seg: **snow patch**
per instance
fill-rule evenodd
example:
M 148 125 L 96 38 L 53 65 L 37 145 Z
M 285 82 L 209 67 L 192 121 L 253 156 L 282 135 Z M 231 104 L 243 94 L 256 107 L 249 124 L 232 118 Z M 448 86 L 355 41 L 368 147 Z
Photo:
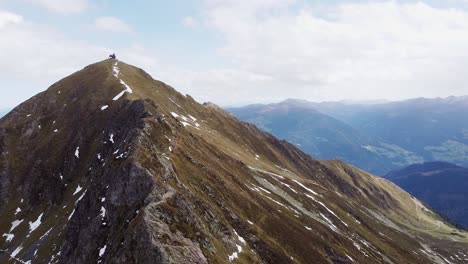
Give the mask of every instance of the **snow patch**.
M 236 259 L 238 258 L 238 254 L 242 252 L 242 247 L 240 245 L 236 245 L 237 249 L 237 252 L 233 252 L 230 256 L 228 256 L 229 261 L 231 262 Z
M 78 158 L 79 158 L 80 152 L 80 147 L 77 147 L 75 151 L 75 157 Z
M 106 215 L 106 210 L 104 206 L 101 206 L 100 213 L 102 219 L 104 219 Z
M 279 175 L 274 173 L 263 170 L 253 167 L 248 166 L 249 169 L 263 173 L 267 174 L 271 176 L 278 177 L 276 178 L 284 179 L 284 176 Z
M 70 220 L 74 214 L 75 212 L 75 208 L 74 208 L 68 218 L 68 220 Z
M 9 233 L 10 233 L 18 226 L 24 221 L 22 220 L 16 220 L 11 223 L 12 227 L 10 229 Z
M 126 91 L 125 90 L 121 92 L 113 98 L 113 101 L 117 101 L 119 99 L 124 95 Z
M 82 187 L 78 184 L 77 188 L 76 189 L 73 194 L 73 196 L 80 192 L 82 189 Z
M 246 242 L 244 238 L 238 235 L 238 234 L 235 229 L 234 232 L 237 237 L 239 241 L 245 245 L 246 245 Z
M 99 251 L 99 257 L 101 257 L 105 254 L 106 248 L 108 246 L 104 245 L 104 247 L 102 247 Z
M 328 223 L 328 225 L 333 231 L 338 232 L 339 229 L 335 226 L 331 220 L 321 213 L 320 212 L 320 216 Z
M 196 118 L 190 115 L 187 115 L 195 122 L 198 120 Z
M 125 88 L 125 90 L 124 91 L 129 93 L 133 93 L 133 92 L 132 88 L 128 85 L 122 80 L 120 78 L 120 82 Z
M 11 257 L 16 258 L 16 257 L 23 248 L 22 246 L 18 246 L 11 254 Z
M 38 228 L 41 224 L 42 218 L 44 213 L 40 213 L 42 214 L 40 215 L 39 216 L 36 220 L 37 221 L 31 222 L 29 222 L 29 226 L 30 230 L 29 232 L 31 233 Z
M 86 191 L 84 192 L 83 193 L 78 199 L 76 202 L 77 203 L 83 198 L 86 193 Z
M 101 109 L 102 111 L 107 109 L 109 106 L 107 105 L 105 105 L 101 107 Z
M 307 187 L 298 181 L 294 179 L 293 180 L 293 181 L 306 190 L 315 195 L 320 195 L 311 189 Z
M 289 185 L 285 183 L 281 182 L 280 183 L 288 188 L 292 191 L 297 194 L 298 192 Z
M 14 234 L 3 234 L 2 237 L 6 237 L 6 242 L 11 242 L 13 240 L 14 236 Z
M 228 256 L 229 261 L 231 262 L 236 259 L 238 258 L 238 253 L 237 252 L 233 252 L 230 256 Z
M 125 88 L 126 89 L 113 98 L 114 101 L 116 101 L 123 96 L 125 92 L 129 93 L 133 93 L 133 89 L 121 79 L 119 78 L 120 70 L 118 66 L 118 62 L 116 62 L 113 67 L 113 74 L 115 78 L 119 79 L 120 84 L 122 84 Z
M 118 78 L 118 77 L 120 70 L 118 66 L 118 62 L 115 62 L 114 66 L 113 67 L 113 73 L 116 78 Z

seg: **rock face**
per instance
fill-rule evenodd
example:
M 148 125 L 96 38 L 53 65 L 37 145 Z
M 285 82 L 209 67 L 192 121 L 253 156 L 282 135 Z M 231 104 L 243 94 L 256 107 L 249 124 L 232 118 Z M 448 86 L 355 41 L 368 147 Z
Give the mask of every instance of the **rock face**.
M 142 70 L 115 60 L 107 60 L 89 66 L 51 86 L 48 90 L 21 104 L 0 121 L 0 263 L 466 263 L 468 259 L 468 234 L 449 225 L 411 196 L 389 182 L 371 175 L 339 161 L 317 161 L 291 145 L 236 119 L 213 104 L 200 105 L 189 96 L 183 96 L 167 85 L 155 80 Z

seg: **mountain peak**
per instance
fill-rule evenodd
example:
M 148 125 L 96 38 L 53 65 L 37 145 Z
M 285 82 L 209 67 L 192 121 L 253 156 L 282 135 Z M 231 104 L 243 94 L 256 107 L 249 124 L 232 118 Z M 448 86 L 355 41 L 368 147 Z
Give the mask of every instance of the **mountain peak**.
M 107 60 L 92 65 L 58 82 L 46 91 L 25 102 L 0 121 L 0 214 L 2 218 L 0 225 L 0 263 L 11 263 L 15 260 L 37 263 L 347 263 L 426 263 L 445 259 L 459 252 L 467 253 L 468 233 L 455 229 L 418 201 L 392 184 L 343 163 L 317 161 L 292 145 L 235 118 L 212 104 L 201 105 L 188 96 L 182 95 L 169 86 L 152 78 L 142 70 L 117 60 Z

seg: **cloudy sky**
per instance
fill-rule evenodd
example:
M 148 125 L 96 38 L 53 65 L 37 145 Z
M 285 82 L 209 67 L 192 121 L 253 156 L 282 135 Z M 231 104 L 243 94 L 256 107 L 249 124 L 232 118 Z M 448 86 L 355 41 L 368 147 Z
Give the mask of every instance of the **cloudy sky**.
M 115 52 L 122 61 L 144 68 L 155 78 L 166 82 L 185 94 L 190 94 L 200 102 L 211 101 L 224 106 L 242 105 L 257 102 L 274 102 L 289 98 L 299 98 L 313 101 L 342 100 L 402 99 L 416 97 L 432 97 L 468 94 L 468 0 L 387 1 L 293 0 L 176 0 L 170 1 L 152 0 L 119 1 L 103 0 L 0 0 L 0 108 L 11 107 L 48 88 L 52 83 L 90 64 L 106 58 L 110 52 Z

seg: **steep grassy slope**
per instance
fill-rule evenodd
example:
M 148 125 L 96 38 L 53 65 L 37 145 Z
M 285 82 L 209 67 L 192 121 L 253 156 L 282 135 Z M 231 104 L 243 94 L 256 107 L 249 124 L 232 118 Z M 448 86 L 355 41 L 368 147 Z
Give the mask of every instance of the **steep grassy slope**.
M 385 177 L 393 182 L 450 219 L 453 222 L 468 228 L 468 197 L 467 193 L 468 187 L 468 169 L 444 162 L 430 162 L 421 164 L 415 164 L 403 169 L 389 173 Z
M 338 161 L 316 161 L 285 141 L 281 141 L 249 124 L 243 123 L 213 104 L 200 105 L 189 96 L 183 96 L 165 84 L 154 80 L 142 70 L 115 60 L 107 60 L 90 66 L 60 81 L 44 92 L 22 104 L 0 121 L 0 213 L 2 217 L 0 221 L 0 263 L 13 263 L 17 260 L 34 263 L 308 263 L 465 263 L 468 259 L 468 234 L 449 225 L 415 199 L 391 183 Z

